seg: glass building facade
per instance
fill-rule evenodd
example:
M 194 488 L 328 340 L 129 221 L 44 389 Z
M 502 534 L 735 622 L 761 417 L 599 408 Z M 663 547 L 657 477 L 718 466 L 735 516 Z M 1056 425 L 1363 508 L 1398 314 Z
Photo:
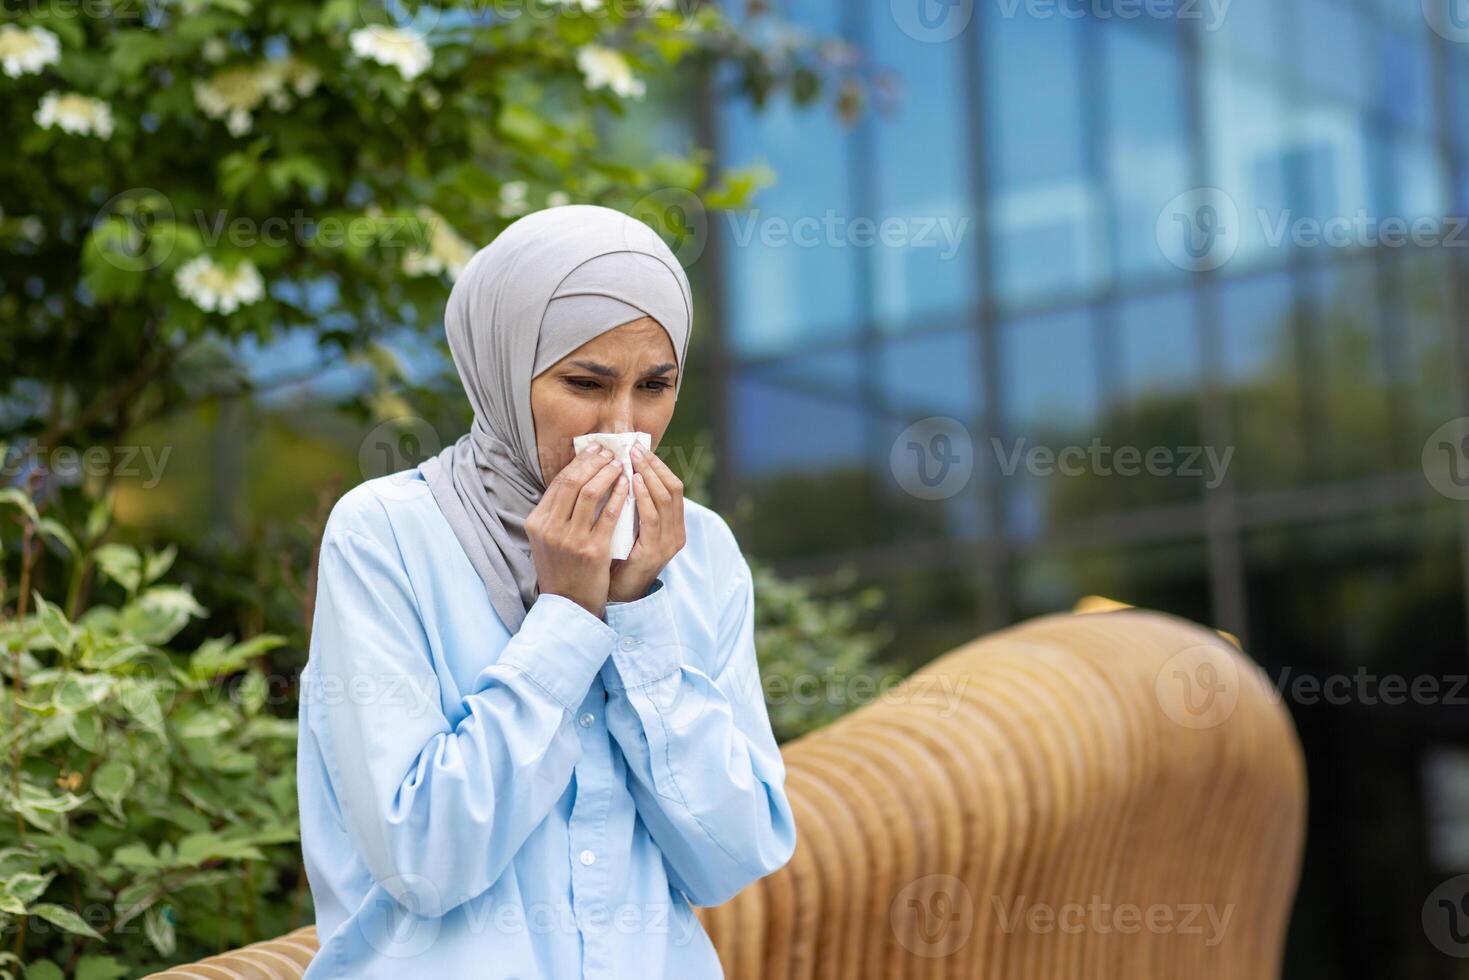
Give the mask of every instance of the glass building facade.
M 736 100 L 711 106 L 720 158 L 730 166 L 767 162 L 778 177 L 747 213 L 715 217 L 709 246 L 717 270 L 720 458 L 713 495 L 752 553 L 798 574 L 850 566 L 887 589 L 901 661 L 913 666 L 977 634 L 1100 593 L 1236 632 L 1285 693 L 1308 752 L 1312 814 L 1304 880 L 1293 923 L 1288 977 L 1458 976 L 1424 938 L 1420 909 L 1435 884 L 1469 867 L 1469 708 L 1448 693 L 1466 670 L 1466 507 L 1454 494 L 1461 459 L 1434 470 L 1432 433 L 1464 415 L 1469 287 L 1469 119 L 1469 10 L 1410 0 L 1262 0 L 1164 4 L 1007 0 L 798 0 L 781 9 L 812 31 L 846 37 L 890 80 L 891 104 L 848 127 L 825 110 L 776 104 L 758 112 Z M 970 471 L 938 496 L 915 492 L 900 440 L 929 418 L 948 420 L 943 450 Z M 1396 704 L 1373 693 L 1388 676 L 1444 678 L 1439 695 Z M 1292 697 L 1289 681 L 1300 676 L 1356 678 L 1344 698 Z

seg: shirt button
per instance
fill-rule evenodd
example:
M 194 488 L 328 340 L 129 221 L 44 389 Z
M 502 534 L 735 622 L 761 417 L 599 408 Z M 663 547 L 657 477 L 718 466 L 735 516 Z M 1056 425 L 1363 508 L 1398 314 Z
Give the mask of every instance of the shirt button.
M 582 727 L 589 727 L 593 724 L 595 717 L 592 713 L 588 712 L 582 714 L 579 719 L 579 722 Z
M 583 850 L 578 857 L 583 865 L 589 865 L 593 864 L 596 858 L 594 853 L 590 850 Z
M 630 650 L 641 644 L 641 640 L 634 637 L 627 637 L 622 640 L 621 645 L 624 650 Z

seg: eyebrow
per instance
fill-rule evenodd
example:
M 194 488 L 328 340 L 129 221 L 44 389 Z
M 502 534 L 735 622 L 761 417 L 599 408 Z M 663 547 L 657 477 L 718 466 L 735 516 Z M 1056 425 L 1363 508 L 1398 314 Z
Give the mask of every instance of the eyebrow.
M 621 371 L 614 367 L 590 361 L 579 360 L 571 362 L 573 365 L 603 377 L 615 379 L 621 377 Z M 645 372 L 644 377 L 650 377 L 660 375 L 672 371 L 676 368 L 676 364 L 672 362 L 667 362 L 652 367 Z

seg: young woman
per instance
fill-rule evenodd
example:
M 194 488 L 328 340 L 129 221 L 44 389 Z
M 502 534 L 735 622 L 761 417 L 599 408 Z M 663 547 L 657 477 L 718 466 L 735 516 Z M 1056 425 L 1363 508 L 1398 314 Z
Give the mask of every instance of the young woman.
M 635 453 L 630 487 L 617 460 L 593 449 L 575 455 L 573 437 L 590 432 L 647 432 L 656 448 L 673 414 L 691 328 L 692 294 L 678 261 L 648 226 L 608 208 L 573 205 L 527 214 L 474 256 L 450 293 L 445 328 L 474 416 L 471 432 L 413 471 L 365 482 L 338 501 L 324 530 L 310 656 L 302 678 L 298 782 L 304 855 L 322 945 L 308 978 L 706 978 L 723 976 L 712 945 L 689 905 L 718 905 L 790 859 L 796 838 L 781 758 L 765 711 L 753 640 L 753 596 L 749 567 L 727 525 L 711 510 L 683 498 L 682 484 L 654 453 Z M 612 529 L 623 506 L 636 506 L 640 531 L 626 560 L 610 559 Z

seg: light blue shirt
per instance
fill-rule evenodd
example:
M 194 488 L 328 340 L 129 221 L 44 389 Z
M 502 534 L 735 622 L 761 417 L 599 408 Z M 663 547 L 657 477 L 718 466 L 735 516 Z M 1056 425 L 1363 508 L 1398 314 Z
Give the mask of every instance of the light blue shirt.
M 516 635 L 509 634 L 418 470 L 362 483 L 336 503 L 323 534 L 309 659 L 301 680 L 298 790 L 303 851 L 321 946 L 305 977 L 399 980 L 403 978 L 721 978 L 714 947 L 690 906 L 718 905 L 787 862 L 797 842 L 781 756 L 771 731 L 757 668 L 750 569 L 723 518 L 697 502 L 685 502 L 686 542 L 643 598 L 608 605 L 604 620 L 559 594 L 540 594 Z

